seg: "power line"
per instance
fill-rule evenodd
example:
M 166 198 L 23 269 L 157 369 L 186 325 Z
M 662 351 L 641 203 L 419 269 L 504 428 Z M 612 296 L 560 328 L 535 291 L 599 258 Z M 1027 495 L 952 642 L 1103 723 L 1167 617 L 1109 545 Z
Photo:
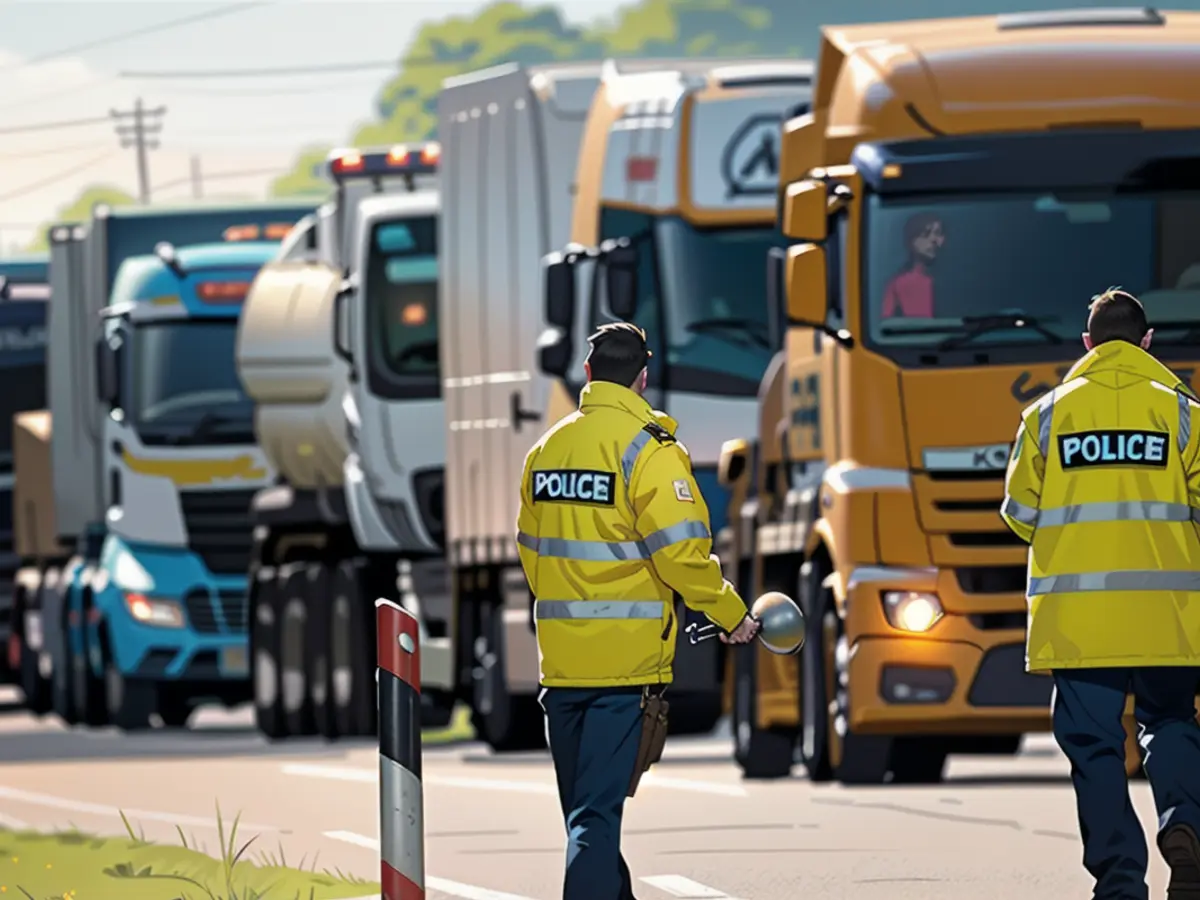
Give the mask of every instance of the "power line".
M 378 88 L 380 82 L 376 79 L 357 79 L 350 83 L 309 85 L 305 87 L 281 88 L 269 88 L 261 90 L 230 89 L 226 90 L 183 89 L 177 88 L 170 89 L 171 95 L 226 97 L 270 97 L 296 95 L 309 95 L 321 93 L 331 93 L 369 84 Z
M 296 76 L 316 75 L 334 72 L 376 71 L 387 69 L 395 71 L 403 64 L 401 60 L 387 60 L 389 61 L 354 62 L 279 68 L 212 70 L 142 71 L 121 71 L 118 77 L 133 79 L 188 79 Z
M 94 149 L 96 145 L 94 141 L 93 142 L 62 146 L 46 147 L 35 150 L 0 154 L 0 160 L 16 160 L 41 158 L 51 156 L 64 155 L 70 153 L 77 153 L 84 150 Z
M 129 111 L 112 110 L 109 115 L 117 122 L 116 131 L 121 140 L 122 148 L 134 148 L 136 152 L 139 193 L 139 198 L 142 204 L 148 204 L 150 200 L 150 193 L 147 150 L 158 149 L 159 145 L 156 139 L 162 129 L 161 119 L 167 110 L 165 106 L 160 106 L 154 109 L 146 109 L 141 98 L 137 98 L 133 110 Z M 131 124 L 125 124 L 123 120 L 133 119 Z
M 89 118 L 40 123 L 12 128 L 0 129 L 0 134 L 10 134 L 25 133 L 88 126 L 110 121 L 107 117 L 93 117 Z
M 0 68 L 0 72 L 13 70 L 43 63 L 64 56 L 109 45 L 130 39 L 198 23 L 268 5 L 268 2 L 248 2 L 228 5 L 215 10 L 176 19 L 109 36 L 26 59 Z
M 203 174 L 203 182 L 231 180 L 253 177 L 258 177 L 283 174 L 283 170 L 277 168 L 230 171 Z M 194 185 L 195 174 L 194 172 L 186 177 L 173 180 L 154 187 L 154 192 L 157 193 L 172 188 L 185 185 Z
M 58 172 L 52 176 L 30 183 L 16 190 L 0 195 L 0 202 L 5 202 L 16 199 L 41 189 L 55 184 L 60 181 L 82 173 L 115 156 L 116 151 L 110 151 L 102 155 L 97 156 L 68 170 Z
M 117 76 L 104 76 L 81 84 L 44 93 L 6 104 L 0 105 L 0 110 L 5 110 L 42 103 L 46 101 L 69 95 L 75 95 L 82 91 L 91 89 L 108 84 L 114 84 L 120 80 Z

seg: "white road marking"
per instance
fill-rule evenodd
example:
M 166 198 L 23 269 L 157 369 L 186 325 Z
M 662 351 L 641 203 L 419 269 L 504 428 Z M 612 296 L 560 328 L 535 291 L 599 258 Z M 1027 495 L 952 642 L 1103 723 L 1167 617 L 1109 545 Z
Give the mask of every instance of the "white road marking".
M 730 896 L 723 892 L 691 880 L 679 875 L 659 875 L 639 878 L 642 882 L 665 892 L 677 898 L 687 898 L 687 900 L 734 900 Z
M 20 803 L 113 818 L 121 818 L 122 814 L 131 821 L 153 821 L 176 825 L 185 825 L 216 830 L 218 826 L 216 816 L 204 817 L 127 808 L 123 809 L 117 807 L 74 800 L 21 790 L 0 785 L 0 797 Z M 260 831 L 280 832 L 285 830 L 275 826 L 243 822 L 239 822 L 239 828 Z
M 436 775 L 428 774 L 421 779 L 426 784 L 438 786 L 557 796 L 557 788 L 555 784 L 529 780 L 491 779 Z M 642 782 L 644 786 L 734 797 L 747 797 L 745 789 L 737 785 L 715 782 L 667 777 L 651 772 L 646 775 Z M 377 783 L 378 775 L 376 770 L 356 767 L 313 764 L 284 764 L 283 769 L 284 774 L 366 783 Z
M 0 827 L 16 831 L 28 829 L 30 826 L 25 822 L 21 820 L 0 812 Z
M 531 900 L 531 898 L 460 883 L 432 876 L 425 876 L 425 887 L 427 891 L 433 890 L 466 900 Z M 344 831 L 331 831 L 322 833 L 325 837 L 373 850 L 378 850 L 378 840 L 352 832 Z

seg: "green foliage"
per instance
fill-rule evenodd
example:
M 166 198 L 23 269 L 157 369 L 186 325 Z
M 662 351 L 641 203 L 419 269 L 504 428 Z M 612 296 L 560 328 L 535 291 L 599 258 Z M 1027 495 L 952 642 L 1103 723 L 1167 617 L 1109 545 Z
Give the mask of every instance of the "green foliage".
M 310 147 L 303 150 L 291 171 L 273 181 L 270 192 L 273 197 L 287 197 L 317 195 L 322 196 L 329 192 L 330 184 L 321 174 L 330 148 Z
M 87 188 L 71 203 L 59 209 L 54 219 L 39 226 L 36 237 L 27 248 L 27 252 L 46 252 L 49 248 L 47 232 L 51 225 L 60 222 L 81 222 L 90 219 L 92 210 L 96 204 L 102 203 L 112 206 L 122 206 L 136 203 L 135 198 L 121 189 L 111 186 L 101 185 Z

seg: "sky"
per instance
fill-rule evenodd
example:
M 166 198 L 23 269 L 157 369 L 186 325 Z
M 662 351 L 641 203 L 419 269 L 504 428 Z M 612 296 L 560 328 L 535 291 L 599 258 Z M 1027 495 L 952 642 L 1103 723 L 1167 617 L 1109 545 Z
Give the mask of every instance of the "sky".
M 123 78 L 120 73 L 275 68 L 383 62 L 399 58 L 422 22 L 473 13 L 487 4 L 468 0 L 276 0 L 262 3 L 75 0 L 0 0 L 0 253 L 11 253 L 31 242 L 36 228 L 93 184 L 110 184 L 137 195 L 137 168 L 134 150 L 121 148 L 109 111 L 131 109 L 139 96 L 150 109 L 165 106 L 158 148 L 148 154 L 152 200 L 185 201 L 193 197 L 192 160 L 197 157 L 203 197 L 263 197 L 274 177 L 289 170 L 298 150 L 309 143 L 336 145 L 348 140 L 357 124 L 372 118 L 375 95 L 391 73 L 387 68 L 333 74 L 239 78 Z M 560 0 L 558 5 L 570 21 L 588 21 L 613 14 L 613 0 Z M 82 119 L 106 119 L 92 124 L 48 129 L 38 126 Z M 187 19 L 197 20 L 169 28 L 156 27 Z

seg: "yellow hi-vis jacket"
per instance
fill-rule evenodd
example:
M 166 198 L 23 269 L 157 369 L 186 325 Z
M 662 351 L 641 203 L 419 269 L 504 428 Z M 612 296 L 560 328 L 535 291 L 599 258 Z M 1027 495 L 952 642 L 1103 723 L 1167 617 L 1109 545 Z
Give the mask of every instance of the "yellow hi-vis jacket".
M 1017 535 L 1029 543 L 1027 666 L 1029 670 L 1155 666 L 1194 666 L 1200 664 L 1200 540 L 1196 522 L 1200 517 L 1200 447 L 1197 399 L 1178 377 L 1138 346 L 1113 340 L 1094 348 L 1069 371 L 1061 385 L 1024 410 L 1008 467 L 1002 517 Z
M 709 513 L 694 479 L 686 449 L 675 439 L 676 421 L 650 407 L 636 392 L 612 383 L 592 382 L 582 390 L 579 410 L 555 424 L 530 451 L 524 465 L 517 539 L 521 562 L 533 595 L 543 687 L 597 687 L 666 684 L 671 681 L 677 628 L 674 594 L 726 631 L 733 631 L 747 615 L 746 605 L 723 576 L 712 550 Z

